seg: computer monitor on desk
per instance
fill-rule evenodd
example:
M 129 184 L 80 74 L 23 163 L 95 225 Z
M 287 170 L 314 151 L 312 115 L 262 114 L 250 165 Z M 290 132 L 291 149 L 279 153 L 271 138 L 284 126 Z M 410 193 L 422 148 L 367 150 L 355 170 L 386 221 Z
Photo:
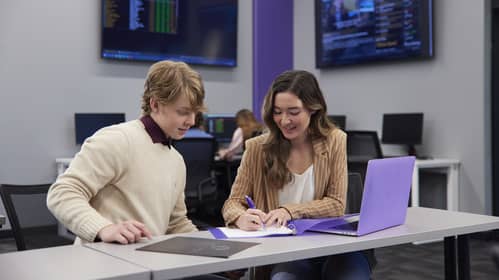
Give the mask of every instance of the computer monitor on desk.
M 328 115 L 329 120 L 331 121 L 338 127 L 342 130 L 345 130 L 346 128 L 346 116 L 344 115 Z
M 394 114 L 383 114 L 382 133 L 382 143 L 387 144 L 397 144 L 406 145 L 408 148 L 408 155 L 416 155 L 416 151 L 414 146 L 422 143 L 423 121 L 423 113 L 398 113 Z
M 230 114 L 208 114 L 205 121 L 206 125 L 207 132 L 213 135 L 218 143 L 219 147 L 227 146 L 231 141 L 234 131 L 238 128 L 235 120 L 235 116 Z
M 76 144 L 82 144 L 85 140 L 87 138 L 94 134 L 98 129 L 115 124 L 121 123 L 125 121 L 125 113 L 74 113 L 75 130 Z

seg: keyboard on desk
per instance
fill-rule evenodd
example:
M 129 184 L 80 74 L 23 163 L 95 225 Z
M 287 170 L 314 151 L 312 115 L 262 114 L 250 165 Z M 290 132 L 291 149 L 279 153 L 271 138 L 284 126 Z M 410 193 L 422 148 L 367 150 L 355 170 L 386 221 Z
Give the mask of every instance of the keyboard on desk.
M 340 225 L 334 227 L 334 229 L 343 230 L 351 230 L 356 231 L 358 227 L 358 221 L 353 221 L 355 222 L 352 222 Z

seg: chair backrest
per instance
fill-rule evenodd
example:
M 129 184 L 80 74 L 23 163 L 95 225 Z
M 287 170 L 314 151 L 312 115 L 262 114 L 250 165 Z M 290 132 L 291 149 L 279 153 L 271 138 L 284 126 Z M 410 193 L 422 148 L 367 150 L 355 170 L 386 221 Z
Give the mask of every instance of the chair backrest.
M 357 157 L 366 160 L 377 158 L 383 158 L 383 155 L 381 147 L 378 136 L 376 131 L 347 131 L 347 154 L 349 158 Z
M 359 213 L 360 211 L 362 199 L 363 191 L 363 184 L 361 174 L 351 172 L 353 173 L 348 173 L 348 183 L 347 198 L 346 205 L 345 214 Z
M 32 185 L 14 185 L 2 184 L 0 187 L 0 194 L 9 220 L 18 250 L 26 250 L 26 242 L 25 235 L 32 229 L 53 228 L 56 233 L 57 221 L 47 208 L 46 203 L 46 197 L 50 184 Z
M 184 158 L 187 170 L 186 187 L 185 192 L 186 198 L 196 198 L 200 200 L 203 194 L 203 191 L 199 185 L 206 180 L 214 179 L 212 172 L 213 168 L 216 142 L 215 138 L 185 138 L 175 142 L 174 146 Z

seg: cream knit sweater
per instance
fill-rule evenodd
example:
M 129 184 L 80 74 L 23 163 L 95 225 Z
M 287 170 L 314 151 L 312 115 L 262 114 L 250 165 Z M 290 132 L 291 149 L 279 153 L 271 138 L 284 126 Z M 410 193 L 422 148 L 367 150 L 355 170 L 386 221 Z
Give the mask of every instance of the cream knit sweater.
M 132 219 L 144 223 L 154 236 L 170 233 L 189 232 L 198 230 L 186 216 L 186 208 L 184 200 L 186 169 L 182 156 L 174 149 L 159 143 L 154 144 L 140 119 L 128 122 L 104 128 L 97 132 L 84 143 L 64 174 L 60 175 L 48 192 L 47 205 L 58 220 L 84 241 L 93 241 L 100 230 L 110 224 Z

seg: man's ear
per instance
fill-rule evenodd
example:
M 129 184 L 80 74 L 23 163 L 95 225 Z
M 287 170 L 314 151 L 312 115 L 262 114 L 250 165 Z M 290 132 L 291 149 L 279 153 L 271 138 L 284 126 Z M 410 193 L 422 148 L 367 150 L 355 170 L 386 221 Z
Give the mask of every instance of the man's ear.
M 150 104 L 149 103 L 151 110 L 151 112 L 153 112 L 157 113 L 159 109 L 159 103 L 157 99 L 153 96 L 154 97 L 151 97 L 149 102 Z

